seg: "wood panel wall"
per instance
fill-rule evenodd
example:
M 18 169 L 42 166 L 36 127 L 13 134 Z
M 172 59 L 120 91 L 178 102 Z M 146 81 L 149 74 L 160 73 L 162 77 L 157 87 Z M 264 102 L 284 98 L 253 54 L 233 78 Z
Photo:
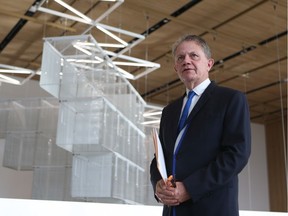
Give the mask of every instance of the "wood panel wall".
M 267 149 L 268 173 L 269 190 L 270 208 L 271 211 L 286 212 L 288 211 L 287 206 L 287 145 L 287 119 L 285 116 L 285 119 L 265 124 L 266 133 Z

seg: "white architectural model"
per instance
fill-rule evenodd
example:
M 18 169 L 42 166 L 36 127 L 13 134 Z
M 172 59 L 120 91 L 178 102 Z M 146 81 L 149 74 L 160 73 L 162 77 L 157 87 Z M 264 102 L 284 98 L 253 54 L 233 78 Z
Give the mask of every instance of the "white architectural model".
M 130 83 L 126 80 L 112 60 L 110 55 L 100 47 L 91 35 L 45 38 L 40 86 L 54 96 L 58 98 L 60 102 L 56 144 L 73 154 L 72 177 L 72 197 L 83 198 L 90 200 L 109 200 L 109 202 L 140 203 L 145 203 L 148 185 L 147 179 L 147 150 L 145 146 L 145 131 L 142 123 L 144 119 L 143 115 L 146 103 Z

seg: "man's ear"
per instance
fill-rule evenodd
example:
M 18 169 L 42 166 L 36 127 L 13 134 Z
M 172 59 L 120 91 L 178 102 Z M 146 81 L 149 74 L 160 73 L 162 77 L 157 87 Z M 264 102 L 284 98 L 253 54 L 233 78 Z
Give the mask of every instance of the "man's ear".
M 212 68 L 214 64 L 214 59 L 210 58 L 209 60 L 208 58 L 208 70 L 209 72 L 211 68 Z

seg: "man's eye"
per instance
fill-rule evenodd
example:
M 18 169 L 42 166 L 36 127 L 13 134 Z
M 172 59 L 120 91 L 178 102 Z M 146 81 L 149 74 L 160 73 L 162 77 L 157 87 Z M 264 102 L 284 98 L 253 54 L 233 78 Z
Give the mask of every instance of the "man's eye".
M 194 53 L 191 53 L 190 56 L 192 59 L 198 58 L 198 55 Z
M 183 61 L 184 57 L 185 56 L 178 56 L 177 61 Z

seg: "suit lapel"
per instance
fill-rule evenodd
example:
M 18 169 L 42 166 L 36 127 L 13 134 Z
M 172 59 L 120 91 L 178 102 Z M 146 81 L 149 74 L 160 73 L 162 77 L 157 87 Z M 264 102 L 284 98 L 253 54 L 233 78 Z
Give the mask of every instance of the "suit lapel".
M 204 92 L 203 93 L 195 106 L 188 117 L 187 122 L 187 124 L 190 124 L 191 121 L 199 111 L 209 99 L 211 96 L 216 85 L 214 82 L 211 82 Z
M 210 84 L 205 90 L 192 110 L 188 117 L 187 122 L 187 127 L 189 127 L 189 125 L 193 119 L 197 114 L 199 111 L 211 97 L 213 93 L 213 91 L 216 86 L 217 85 L 213 82 L 210 83 Z M 176 144 L 177 134 L 178 136 L 177 132 L 178 122 L 179 121 L 181 112 L 183 99 L 185 95 L 183 97 L 178 99 L 173 108 L 174 111 L 175 109 L 175 115 L 173 115 L 173 131 L 176 133 L 170 136 L 173 138 L 173 142 L 172 143 Z M 180 153 L 182 148 L 180 146 L 178 153 Z

